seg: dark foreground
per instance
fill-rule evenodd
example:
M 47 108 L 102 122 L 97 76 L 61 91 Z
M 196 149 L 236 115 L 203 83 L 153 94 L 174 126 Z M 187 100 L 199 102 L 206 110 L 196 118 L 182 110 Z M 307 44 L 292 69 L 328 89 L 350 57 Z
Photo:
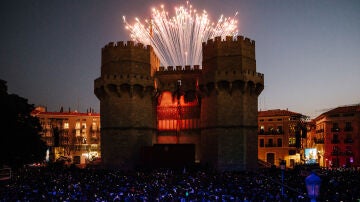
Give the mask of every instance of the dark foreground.
M 0 192 L 0 201 L 182 201 L 279 201 L 308 201 L 304 180 L 309 171 L 302 168 L 285 171 L 284 185 L 284 197 L 281 193 L 281 172 L 277 169 L 265 169 L 249 172 L 226 172 L 220 173 L 201 170 L 177 170 L 161 169 L 150 171 L 124 172 L 116 170 L 110 170 L 89 168 L 81 169 L 76 168 L 44 167 L 31 167 L 14 172 L 11 181 L 2 182 Z M 317 170 L 322 180 L 321 195 L 318 201 L 360 201 L 360 171 L 353 169 L 341 170 Z

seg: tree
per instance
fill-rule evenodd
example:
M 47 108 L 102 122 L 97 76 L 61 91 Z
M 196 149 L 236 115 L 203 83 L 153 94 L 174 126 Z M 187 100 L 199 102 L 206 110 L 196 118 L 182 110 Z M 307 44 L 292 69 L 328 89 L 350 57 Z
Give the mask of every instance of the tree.
M 0 165 L 8 165 L 15 168 L 30 163 L 44 161 L 46 150 L 46 144 L 41 139 L 40 132 L 42 129 L 38 118 L 30 115 L 34 108 L 34 106 L 28 103 L 27 99 L 21 97 L 15 94 L 8 94 L 7 89 L 6 81 L 0 79 L 0 105 L 2 108 L 2 115 L 3 119 L 0 123 L 1 128 L 0 139 Z

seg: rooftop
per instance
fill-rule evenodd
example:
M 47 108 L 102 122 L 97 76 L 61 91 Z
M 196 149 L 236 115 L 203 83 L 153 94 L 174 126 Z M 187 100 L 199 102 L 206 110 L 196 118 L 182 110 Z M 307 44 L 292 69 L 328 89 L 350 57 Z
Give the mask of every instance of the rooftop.
M 290 111 L 286 109 L 287 110 L 276 109 L 272 109 L 274 110 L 259 111 L 258 113 L 258 117 L 264 117 L 281 116 L 302 116 L 302 114 Z

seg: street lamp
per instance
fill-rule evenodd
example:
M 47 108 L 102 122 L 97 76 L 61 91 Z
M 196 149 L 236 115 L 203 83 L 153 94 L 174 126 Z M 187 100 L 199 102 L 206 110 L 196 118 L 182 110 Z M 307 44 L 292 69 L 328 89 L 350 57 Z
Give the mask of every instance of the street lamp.
M 305 181 L 308 194 L 308 195 L 311 200 L 311 202 L 316 202 L 316 198 L 318 197 L 320 192 L 320 188 L 321 180 L 319 176 L 318 176 L 313 172 L 312 171 L 310 175 L 306 177 Z

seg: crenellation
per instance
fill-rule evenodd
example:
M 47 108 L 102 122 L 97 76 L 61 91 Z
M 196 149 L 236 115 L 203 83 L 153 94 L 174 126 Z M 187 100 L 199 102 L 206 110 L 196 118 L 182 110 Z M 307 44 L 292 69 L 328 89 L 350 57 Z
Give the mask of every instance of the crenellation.
M 169 66 L 165 68 L 164 66 L 160 66 L 158 69 L 158 72 L 161 72 L 166 71 L 164 72 L 173 71 L 177 72 L 186 71 L 197 71 L 201 70 L 200 67 L 200 65 L 192 65 L 194 66 L 188 65 L 184 65 L 186 66 Z
M 110 42 L 102 48 L 102 51 L 105 51 L 109 49 L 119 48 L 120 49 L 125 49 L 129 48 L 143 50 L 150 50 L 151 48 L 150 44 L 145 46 L 143 43 L 139 43 L 134 41 L 126 41 L 126 43 L 123 41 L 119 41 L 117 42 Z
M 239 35 L 235 38 L 237 38 L 237 41 L 243 41 L 244 40 L 244 36 L 240 35 Z
M 212 47 L 217 47 L 216 45 L 229 43 L 240 44 L 246 45 L 253 46 L 255 45 L 255 41 L 250 39 L 250 38 L 242 36 L 238 36 L 234 38 L 233 36 L 226 36 L 224 40 L 219 36 L 218 36 L 214 38 L 208 39 L 207 42 L 203 42 L 202 44 L 203 46 Z
M 129 47 L 134 47 L 134 41 L 127 41 L 127 44 L 125 44 Z
M 233 42 L 233 36 L 226 36 L 226 41 L 229 42 Z
M 124 41 L 118 41 L 117 44 L 118 47 L 124 47 L 125 45 L 124 46 Z

